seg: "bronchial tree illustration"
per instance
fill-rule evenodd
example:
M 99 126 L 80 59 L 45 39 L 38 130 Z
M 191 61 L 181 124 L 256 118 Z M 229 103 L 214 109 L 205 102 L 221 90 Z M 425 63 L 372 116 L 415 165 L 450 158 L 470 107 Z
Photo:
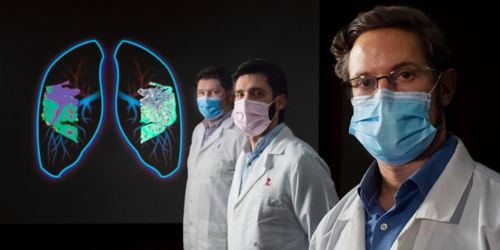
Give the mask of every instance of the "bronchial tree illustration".
M 154 52 L 142 45 L 128 40 L 122 40 L 114 50 L 115 71 L 116 75 L 115 79 L 115 118 L 124 140 L 142 165 L 162 178 L 168 178 L 172 176 L 179 170 L 182 163 L 184 138 L 182 105 L 179 94 L 179 87 L 174 75 L 167 64 Z
M 142 65 L 138 58 L 134 58 L 131 63 L 133 66 L 130 73 L 131 77 L 127 81 L 127 92 L 125 93 L 120 91 L 119 98 L 127 103 L 127 111 L 132 116 L 126 120 L 130 125 L 134 126 L 133 132 L 134 142 L 142 145 L 147 144 L 151 148 L 148 157 L 166 164 L 170 164 L 172 160 L 172 145 L 171 141 L 176 139 L 169 127 L 177 121 L 176 104 L 176 98 L 172 87 L 151 81 L 154 75 L 152 72 Z
M 59 178 L 66 171 L 77 164 L 82 155 L 91 144 L 102 121 L 102 100 L 101 95 L 102 87 L 101 74 L 104 55 L 100 46 L 94 39 L 79 44 L 65 51 L 51 63 L 45 73 L 39 88 L 35 121 L 35 126 L 37 161 L 40 168 L 50 177 Z
M 36 162 L 43 173 L 52 178 L 59 178 L 81 161 L 88 150 L 94 143 L 103 123 L 105 109 L 112 113 L 121 136 L 139 161 L 141 166 L 145 166 L 160 177 L 166 179 L 178 172 L 183 161 L 184 134 L 183 125 L 183 110 L 178 83 L 170 67 L 156 53 L 137 43 L 123 39 L 115 48 L 110 61 L 115 68 L 113 85 L 111 106 L 105 107 L 102 76 L 104 71 L 105 53 L 97 40 L 89 40 L 77 44 L 64 51 L 52 61 L 44 72 L 36 97 L 34 124 L 35 130 Z

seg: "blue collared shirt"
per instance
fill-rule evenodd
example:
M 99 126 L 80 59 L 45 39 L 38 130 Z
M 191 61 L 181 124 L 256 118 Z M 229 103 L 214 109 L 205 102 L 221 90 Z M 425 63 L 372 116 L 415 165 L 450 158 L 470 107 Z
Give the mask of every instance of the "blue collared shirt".
M 386 212 L 381 208 L 378 202 L 377 197 L 381 184 L 381 175 L 376 163 L 372 163 L 361 181 L 358 193 L 363 203 L 365 210 L 365 235 L 366 249 L 389 249 L 392 245 L 403 228 L 419 207 L 434 184 L 443 171 L 455 151 L 458 139 L 455 136 L 450 134 L 442 147 L 438 149 L 422 167 L 405 181 L 401 185 L 396 194 L 395 201 L 395 205 Z
M 264 150 L 279 133 L 285 126 L 285 123 L 281 123 L 275 127 L 270 131 L 263 137 L 259 139 L 253 151 L 251 150 L 250 141 L 244 146 L 245 160 L 245 166 L 242 171 L 240 193 L 249 175 L 253 169 L 253 163 L 261 154 Z
M 232 112 L 230 111 L 228 111 L 216 120 L 215 123 L 210 126 L 208 123 L 208 120 L 203 120 L 203 122 L 202 122 L 205 128 L 204 137 L 203 135 L 202 143 L 202 147 L 204 144 L 208 139 L 214 132 L 223 122 L 225 120 L 231 116 Z

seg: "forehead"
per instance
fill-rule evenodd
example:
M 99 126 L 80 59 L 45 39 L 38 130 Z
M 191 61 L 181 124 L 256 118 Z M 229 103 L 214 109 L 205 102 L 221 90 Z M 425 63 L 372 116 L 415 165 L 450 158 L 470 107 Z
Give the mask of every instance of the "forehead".
M 386 74 L 391 71 L 397 66 L 401 64 L 410 64 L 427 65 L 423 50 L 423 46 L 416 34 L 402 29 L 392 28 L 382 28 L 365 32 L 358 37 L 354 44 L 349 57 L 349 62 L 348 69 L 350 77 L 355 77 L 362 74 L 373 74 L 375 75 Z
M 217 89 L 221 88 L 221 84 L 219 80 L 215 79 L 200 79 L 197 84 L 197 89 L 200 90 L 208 90 Z
M 270 91 L 272 90 L 267 81 L 267 79 L 265 75 L 258 73 L 254 74 L 246 74 L 239 77 L 238 78 L 235 84 L 235 91 L 242 91 L 250 89 L 254 89 L 257 88 Z

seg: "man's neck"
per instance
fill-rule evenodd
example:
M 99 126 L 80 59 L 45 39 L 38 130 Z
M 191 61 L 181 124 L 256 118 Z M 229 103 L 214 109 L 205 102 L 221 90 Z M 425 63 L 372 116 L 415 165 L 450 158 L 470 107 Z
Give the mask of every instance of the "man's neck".
M 207 120 L 206 122 L 207 122 L 208 127 L 212 127 L 213 125 L 217 123 L 217 121 L 218 121 L 226 115 L 226 113 L 230 111 L 230 108 L 226 108 L 225 110 L 224 108 L 224 111 L 220 116 L 215 119 L 211 120 Z
M 250 136 L 249 140 L 252 152 L 254 151 L 256 145 L 260 138 L 264 137 L 267 133 L 268 133 L 274 128 L 278 125 L 278 120 L 276 119 L 277 120 L 273 120 L 266 130 L 261 134 L 257 136 Z
M 382 178 L 380 189 L 377 197 L 380 205 L 383 210 L 386 211 L 392 207 L 395 203 L 395 196 L 401 184 L 407 180 L 410 176 L 419 170 L 434 153 L 446 140 L 446 130 L 444 129 L 438 131 L 436 137 L 431 145 L 418 157 L 414 160 L 401 166 L 392 166 L 384 162 L 377 160 L 377 162 Z

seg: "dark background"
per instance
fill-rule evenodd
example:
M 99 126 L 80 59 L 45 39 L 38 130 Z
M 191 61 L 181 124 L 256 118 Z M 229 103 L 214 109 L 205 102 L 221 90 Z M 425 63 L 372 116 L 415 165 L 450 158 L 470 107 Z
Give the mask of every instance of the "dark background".
M 143 1 L 28 2 L 24 1 L 4 3 L 0 8 L 0 83 L 3 88 L 1 129 L 2 143 L 0 183 L 0 224 L 4 232 L 50 239 L 47 244 L 53 248 L 66 247 L 58 240 L 71 239 L 74 245 L 86 248 L 139 249 L 177 249 L 181 247 L 182 229 L 181 224 L 186 172 L 184 167 L 174 180 L 161 180 L 139 166 L 116 132 L 109 111 L 101 135 L 81 165 L 72 170 L 61 180 L 54 181 L 45 177 L 34 163 L 33 126 L 35 93 L 45 68 L 57 54 L 76 42 L 90 38 L 99 39 L 108 54 L 121 39 L 135 40 L 158 52 L 172 67 L 184 94 L 188 146 L 192 129 L 201 119 L 196 110 L 193 80 L 198 71 L 207 65 L 221 65 L 233 70 L 246 59 L 260 57 L 273 61 L 282 67 L 289 77 L 290 101 L 285 120 L 296 134 L 317 149 L 330 166 L 339 194 L 343 195 L 358 183 L 371 159 L 354 137 L 347 134 L 351 110 L 350 103 L 344 95 L 332 70 L 333 59 L 328 49 L 334 34 L 360 11 L 371 9 L 376 4 L 399 3 L 392 1 L 295 1 L 187 1 L 165 2 Z M 499 61 L 498 11 L 492 4 L 418 1 L 409 5 L 421 8 L 442 26 L 453 52 L 459 80 L 457 93 L 447 112 L 447 128 L 463 140 L 473 158 L 499 172 L 499 149 L 494 140 L 500 136 L 495 122 L 498 112 L 497 93 Z M 112 76 L 106 74 L 107 84 L 113 83 Z M 104 88 L 109 97 L 112 85 Z
M 174 179 L 162 180 L 139 165 L 118 134 L 112 112 L 108 107 L 100 135 L 81 164 L 72 169 L 59 180 L 48 179 L 35 165 L 33 144 L 35 95 L 46 67 L 60 53 L 79 41 L 95 38 L 103 45 L 108 57 L 121 38 L 136 41 L 157 52 L 171 67 L 178 80 L 185 105 L 186 143 L 186 157 L 193 127 L 202 120 L 196 108 L 194 79 L 198 71 L 207 66 L 216 65 L 225 66 L 232 71 L 245 60 L 258 57 L 267 59 L 281 66 L 289 78 L 289 103 L 286 120 L 295 134 L 317 148 L 318 144 L 319 88 L 319 1 L 180 1 L 105 1 L 54 2 L 20 1 L 4 3 L 0 8 L 0 82 L 4 89 L 1 101 L 3 111 L 1 127 L 2 143 L 2 159 L 0 179 L 0 223 L 6 232 L 45 237 L 58 247 L 58 239 L 72 239 L 76 245 L 88 247 L 107 246 L 142 248 L 148 243 L 162 245 L 167 249 L 179 249 L 183 231 L 181 227 L 186 176 L 185 164 Z M 113 80 L 108 60 L 105 81 L 106 106 L 110 107 Z

